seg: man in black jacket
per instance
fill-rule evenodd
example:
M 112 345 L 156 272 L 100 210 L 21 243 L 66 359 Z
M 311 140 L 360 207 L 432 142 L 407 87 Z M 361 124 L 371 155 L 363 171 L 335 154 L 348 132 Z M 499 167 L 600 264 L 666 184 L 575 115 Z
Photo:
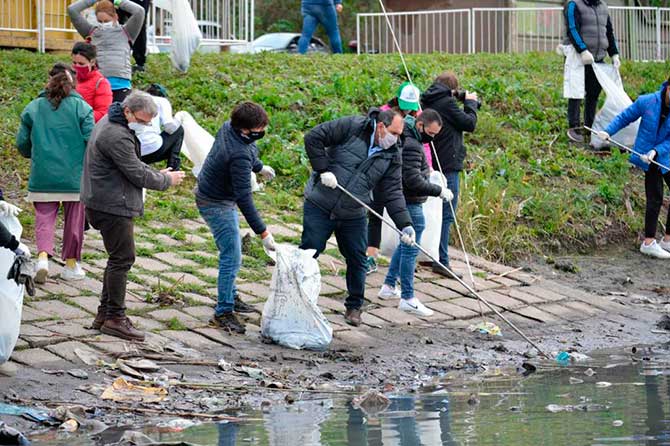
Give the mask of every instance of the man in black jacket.
M 429 168 L 424 150 L 423 144 L 431 142 L 440 131 L 442 126 L 442 120 L 438 112 L 431 109 L 426 109 L 416 119 L 411 116 L 405 117 L 405 129 L 403 134 L 402 157 L 402 179 L 403 191 L 413 226 L 416 232 L 416 241 L 420 244 L 422 232 L 425 228 L 425 219 L 423 211 L 423 204 L 429 196 L 440 197 L 446 201 L 452 200 L 453 196 L 447 187 L 431 183 L 429 179 Z M 416 260 L 419 250 L 415 245 L 410 246 L 400 245 L 394 252 L 384 283 L 378 295 L 380 299 L 388 299 L 401 297 L 398 308 L 403 311 L 424 317 L 432 316 L 433 311 L 422 303 L 414 295 L 413 285 Z M 396 284 L 399 278 L 402 292 L 397 291 Z
M 459 87 L 457 78 L 453 72 L 445 72 L 437 77 L 435 81 L 422 96 L 422 108 L 432 108 L 439 113 L 443 121 L 443 128 L 433 141 L 437 157 L 433 156 L 433 168 L 442 171 L 447 180 L 447 187 L 453 193 L 454 197 L 450 205 L 443 206 L 442 225 L 439 253 L 439 261 L 449 269 L 448 245 L 451 225 L 454 221 L 458 201 L 459 189 L 459 175 L 462 170 L 466 152 L 463 142 L 463 132 L 474 132 L 477 120 L 478 99 L 476 93 L 466 92 L 464 99 L 463 108 L 460 107 L 455 96 Z M 432 271 L 447 277 L 451 278 L 447 271 L 435 263 Z
M 346 117 L 318 125 L 305 135 L 305 148 L 314 171 L 306 186 L 301 249 L 316 249 L 316 256 L 325 250 L 327 241 L 334 231 L 340 251 L 346 259 L 347 267 L 346 281 L 349 295 L 345 302 L 345 322 L 355 326 L 361 325 L 361 309 L 364 299 L 366 267 L 367 227 L 366 210 L 337 188 L 339 184 L 368 205 L 371 201 L 371 190 L 379 184 L 386 192 L 385 206 L 396 225 L 404 233 L 401 242 L 412 245 L 415 235 L 402 191 L 401 180 L 401 158 L 397 141 L 403 130 L 403 121 L 400 115 L 391 110 L 381 112 L 377 109 L 372 109 L 367 117 L 359 116 Z

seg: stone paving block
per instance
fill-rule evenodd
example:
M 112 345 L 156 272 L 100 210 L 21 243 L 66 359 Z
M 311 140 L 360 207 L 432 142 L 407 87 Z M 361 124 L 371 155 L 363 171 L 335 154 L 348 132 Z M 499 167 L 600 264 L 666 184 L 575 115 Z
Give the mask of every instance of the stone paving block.
M 163 287 L 167 287 L 172 286 L 170 282 L 160 276 L 156 275 L 140 274 L 135 274 L 138 280 L 142 281 L 145 285 L 139 285 L 142 287 L 139 289 L 146 289 L 149 287 L 156 287 L 160 285 Z
M 141 241 L 135 240 L 135 245 L 137 249 L 144 249 L 150 251 L 154 251 L 156 248 L 155 244 L 152 243 L 148 241 L 142 240 Z
M 322 281 L 321 286 L 320 295 L 330 295 L 335 294 L 342 293 L 343 290 L 342 290 Z
M 58 335 L 77 338 L 95 336 L 99 334 L 99 330 L 93 330 L 89 328 L 95 317 L 91 316 L 90 317 L 65 321 L 52 322 L 44 325 L 39 325 L 43 328 Z
M 171 268 L 167 264 L 151 258 L 143 257 L 139 257 L 136 261 L 134 266 L 153 272 L 160 272 L 167 271 Z
M 580 301 L 573 301 L 571 302 L 567 302 L 563 304 L 577 311 L 582 312 L 587 315 L 592 316 L 598 315 L 604 311 Z
M 573 309 L 567 306 L 563 303 L 558 304 L 554 303 L 550 304 L 539 305 L 539 308 L 556 316 L 561 319 L 568 321 L 578 321 L 586 319 L 590 316 L 589 315 Z
M 103 271 L 106 267 L 108 259 L 106 257 L 101 259 L 96 259 L 89 262 L 89 265 L 94 265 L 94 266 L 99 268 Z M 83 266 L 85 270 L 88 264 L 84 264 Z
M 200 235 L 190 233 L 186 235 L 185 239 L 185 243 L 190 244 L 198 245 L 207 243 L 211 238 L 210 234 L 208 238 L 201 237 Z M 203 235 L 208 236 L 206 235 L 210 233 L 204 233 Z
M 202 220 L 200 219 L 196 220 L 188 219 L 183 219 L 178 223 L 186 230 L 192 232 L 197 232 L 200 228 L 205 227 L 207 227 L 206 223 Z
M 476 299 L 463 297 L 461 298 L 453 299 L 448 301 L 449 303 L 463 307 L 472 311 L 478 314 L 489 314 L 494 312 L 488 308 L 482 303 Z
M 90 339 L 84 339 L 83 342 L 99 350 L 114 354 L 126 353 L 136 348 L 136 344 L 141 344 L 133 341 L 128 341 L 115 337 L 104 334 L 100 334 Z
M 370 288 L 370 287 L 374 288 L 378 291 L 381 287 L 385 280 L 385 273 L 379 272 L 372 274 L 366 276 L 366 287 Z
M 201 320 L 208 321 L 213 315 L 213 308 L 210 306 L 198 306 L 194 307 L 187 307 L 183 308 L 183 311 L 196 318 Z
M 527 304 L 536 304 L 544 302 L 541 298 L 534 295 L 523 292 L 524 287 L 516 287 L 512 288 L 503 288 L 496 291 L 500 293 L 504 294 L 513 298 L 521 301 Z
M 73 319 L 87 317 L 89 316 L 89 314 L 80 309 L 57 300 L 49 300 L 45 301 L 40 301 L 37 305 L 41 311 L 45 312 L 62 319 Z
M 202 327 L 191 330 L 212 341 L 217 342 L 217 343 L 230 348 L 235 348 L 240 342 L 240 338 L 237 337 L 237 335 L 233 335 L 223 331 L 222 329 L 211 327 Z M 246 324 L 247 332 L 254 331 L 252 327 L 256 327 L 250 324 Z
M 203 275 L 213 279 L 218 280 L 219 270 L 216 268 L 209 267 L 205 268 L 199 268 L 197 272 Z
M 504 277 L 491 276 L 487 279 L 500 284 L 504 286 L 505 287 L 516 287 L 521 285 L 521 282 L 505 277 Z
M 208 284 L 194 275 L 188 273 L 178 272 L 166 272 L 161 274 L 162 277 L 170 278 L 174 282 L 179 282 L 179 284 L 192 285 L 203 286 L 207 286 Z
M 46 350 L 73 363 L 81 363 L 81 361 L 74 352 L 75 349 L 85 349 L 90 350 L 90 347 L 87 345 L 77 341 L 69 341 L 56 344 L 45 347 Z
M 457 298 L 463 296 L 457 292 L 430 282 L 415 282 L 414 287 L 415 289 L 434 297 L 440 300 L 447 300 L 451 298 Z
M 274 235 L 280 235 L 288 237 L 300 237 L 300 233 L 283 225 L 277 224 L 272 224 L 268 226 L 268 230 Z
M 145 312 L 153 310 L 158 308 L 158 305 L 150 304 L 144 301 L 140 301 L 132 299 L 126 299 L 125 304 L 127 308 L 136 312 L 138 311 Z
M 439 300 L 434 297 L 430 295 L 424 293 L 415 289 L 414 292 L 414 297 L 418 298 L 421 302 L 425 304 L 425 303 L 432 302 L 437 300 Z
M 126 288 L 128 291 L 132 291 L 145 290 L 147 287 L 134 282 L 127 282 Z
M 477 293 L 489 303 L 496 306 L 509 310 L 525 306 L 524 302 L 520 301 L 492 290 L 486 290 Z
M 22 311 L 22 322 L 31 322 L 41 320 L 51 319 L 54 317 L 50 314 L 35 308 L 32 308 L 24 304 Z M 37 301 L 35 304 L 38 305 Z
M 138 329 L 146 331 L 157 330 L 163 330 L 166 328 L 165 325 L 153 319 L 143 317 L 139 316 L 130 316 L 130 318 L 133 323 Z
M 475 283 L 473 287 L 476 291 L 481 291 L 495 289 L 500 288 L 501 284 L 490 280 L 486 280 L 481 278 L 477 276 L 474 276 L 474 281 Z M 463 276 L 466 277 L 465 282 L 472 286 L 469 278 L 467 273 Z
M 105 252 L 105 248 L 102 239 L 94 239 L 89 237 L 85 237 L 84 240 L 84 245 L 86 248 L 98 251 Z
M 567 297 L 552 291 L 539 285 L 533 285 L 531 286 L 522 287 L 523 292 L 528 294 L 532 294 L 542 299 L 546 302 L 555 302 L 559 301 L 566 300 Z
M 64 283 L 54 281 L 52 277 L 44 284 L 36 284 L 37 287 L 41 289 L 50 294 L 64 295 L 71 296 L 78 296 L 81 292 L 77 289 Z
M 426 304 L 426 306 L 432 309 L 440 314 L 448 316 L 449 319 L 469 319 L 479 315 L 478 313 L 454 304 L 449 302 L 441 301 L 437 301 Z M 438 318 L 443 320 L 445 318 Z
M 342 327 L 347 326 L 346 322 L 345 322 L 342 314 L 337 314 L 330 312 L 329 312 L 324 314 L 324 315 L 334 329 L 337 327 Z
M 330 285 L 343 291 L 347 290 L 346 284 L 346 280 L 343 276 L 335 275 L 322 275 L 322 283 L 326 283 Z
M 70 286 L 79 290 L 86 291 L 99 295 L 102 291 L 103 286 L 101 281 L 92 278 L 88 276 L 82 280 L 67 282 Z
M 552 281 L 545 280 L 541 282 L 542 286 L 573 300 L 578 300 L 587 304 L 598 308 L 609 313 L 628 313 L 628 308 L 624 305 L 614 302 L 604 297 L 588 293 L 576 288 L 570 288 Z
M 149 313 L 149 316 L 160 321 L 165 322 L 175 318 L 179 321 L 185 326 L 190 328 L 202 325 L 199 320 L 184 312 L 180 310 L 174 309 L 161 309 Z
M 180 342 L 188 346 L 197 350 L 208 349 L 213 349 L 220 348 L 220 344 L 204 337 L 197 333 L 189 331 L 164 330 L 159 333 L 166 337 Z
M 32 347 L 42 347 L 51 344 L 61 342 L 66 339 L 62 336 L 59 336 L 48 330 L 29 324 L 23 324 L 20 328 L 19 336 L 27 342 Z
M 469 291 L 465 287 L 455 280 L 451 279 L 441 279 L 433 282 L 433 283 L 456 292 L 456 293 L 460 294 L 464 296 L 469 295 Z
M 96 296 L 79 296 L 68 299 L 80 307 L 92 314 L 97 314 L 97 309 L 100 303 L 100 299 Z
M 380 299 L 378 296 L 378 289 L 368 289 L 366 294 L 365 299 L 375 306 L 382 307 L 397 307 L 399 299 Z
M 363 311 L 361 314 L 362 322 L 366 325 L 375 328 L 381 328 L 389 323 L 385 321 L 367 311 Z
M 342 313 L 345 311 L 344 304 L 343 302 L 337 300 L 322 296 L 318 297 L 318 306 L 322 308 L 322 309 L 326 309 L 337 312 Z
M 418 324 L 420 320 L 416 317 L 400 310 L 394 307 L 377 308 L 369 312 L 377 317 L 390 323 L 401 325 L 412 324 Z
M 19 351 L 14 351 L 12 355 L 12 360 L 25 365 L 36 367 L 51 363 L 61 362 L 64 360 L 50 352 L 40 348 L 32 348 Z
M 251 282 L 253 283 L 245 282 L 247 283 L 240 283 L 236 286 L 238 290 L 257 297 L 262 298 L 268 298 L 270 294 L 270 287 L 262 283 Z
M 29 346 L 28 342 L 20 338 L 18 338 L 15 347 L 15 351 L 29 348 Z
M 182 293 L 183 296 L 188 299 L 192 301 L 207 305 L 213 305 L 215 304 L 215 300 L 209 297 L 194 293 Z
M 184 242 L 176 240 L 172 238 L 165 234 L 158 234 L 154 236 L 154 237 L 159 244 L 163 246 L 172 247 L 174 247 L 181 246 Z
M 336 341 L 340 341 L 349 345 L 356 346 L 367 346 L 371 347 L 377 345 L 379 341 L 377 338 L 371 336 L 360 330 L 354 329 L 350 329 L 336 332 L 334 336 Z
M 91 274 L 95 276 L 102 276 L 104 273 L 104 267 L 102 268 L 92 265 L 82 265 L 82 268 L 89 274 Z
M 535 307 L 531 306 L 527 306 L 519 309 L 514 310 L 514 312 L 528 318 L 531 318 L 544 323 L 553 323 L 559 321 L 557 317 L 552 314 Z
M 153 254 L 154 257 L 168 265 L 174 267 L 174 266 L 178 267 L 189 266 L 195 267 L 199 265 L 195 262 L 180 255 L 180 254 L 173 252 L 161 252 Z

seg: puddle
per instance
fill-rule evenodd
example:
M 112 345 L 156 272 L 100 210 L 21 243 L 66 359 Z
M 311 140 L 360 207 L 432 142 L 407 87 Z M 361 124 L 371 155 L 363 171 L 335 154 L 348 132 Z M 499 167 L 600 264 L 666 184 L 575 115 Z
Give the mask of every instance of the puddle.
M 352 408 L 347 399 L 330 398 L 302 400 L 289 407 L 277 405 L 263 411 L 252 410 L 236 414 L 251 420 L 240 424 L 221 424 L 209 423 L 190 427 L 180 432 L 167 432 L 156 427 L 145 428 L 129 426 L 109 430 L 94 438 L 76 436 L 50 431 L 40 436 L 31 435 L 34 446 L 55 446 L 106 445 L 118 441 L 127 429 L 138 430 L 159 442 L 188 442 L 200 445 L 230 446 L 237 445 L 309 446 L 358 445 L 374 446 L 463 445 L 601 445 L 670 445 L 670 389 L 667 371 L 668 363 L 647 361 L 631 362 L 627 355 L 606 358 L 613 367 L 602 361 L 575 364 L 569 367 L 554 366 L 524 378 L 515 374 L 491 374 L 464 381 L 445 379 L 441 384 L 413 394 L 391 395 L 391 406 L 379 416 L 368 416 L 363 411 Z M 548 405 L 573 406 L 573 411 L 549 412 Z M 591 377 L 584 373 L 590 367 L 597 373 Z M 580 407 L 597 408 L 582 412 Z M 596 385 L 605 382 L 611 386 Z

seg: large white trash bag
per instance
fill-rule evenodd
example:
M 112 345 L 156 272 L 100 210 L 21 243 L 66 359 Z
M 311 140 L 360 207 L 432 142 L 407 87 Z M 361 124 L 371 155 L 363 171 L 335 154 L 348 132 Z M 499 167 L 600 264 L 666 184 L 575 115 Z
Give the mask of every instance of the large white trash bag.
M 277 245 L 277 266 L 273 273 L 270 295 L 264 306 L 261 323 L 261 334 L 279 344 L 296 349 L 325 350 L 332 341 L 332 329 L 328 321 L 317 306 L 320 289 L 320 270 L 317 262 L 313 257 L 315 250 L 302 250 L 298 248 L 286 245 Z
M 633 103 L 626 93 L 618 70 L 610 64 L 599 63 L 592 65 L 596 76 L 606 95 L 606 99 L 602 108 L 598 111 L 592 128 L 597 131 L 603 130 L 623 111 Z M 612 136 L 614 140 L 629 147 L 634 145 L 639 126 L 639 119 Z M 591 137 L 591 144 L 596 148 L 600 148 L 608 144 L 594 134 Z
M 435 258 L 439 258 L 439 246 L 441 234 L 442 218 L 442 206 L 448 206 L 440 197 L 429 197 L 423 206 L 423 210 L 425 222 L 425 228 L 421 238 L 421 246 L 425 249 Z M 384 223 L 382 223 L 382 233 L 380 251 L 384 256 L 391 257 L 398 246 L 399 242 L 399 238 L 398 233 Z M 433 171 L 430 176 L 431 183 L 442 185 L 446 184 L 446 180 L 442 180 L 443 176 L 437 171 Z M 431 259 L 420 251 L 418 261 L 430 261 Z M 384 208 L 384 217 L 390 221 L 390 217 Z
M 8 249 L 0 248 L 0 364 L 4 363 L 9 360 L 18 339 L 20 329 L 23 300 L 25 287 L 17 285 L 15 281 L 7 279 L 7 275 L 15 259 L 15 254 Z M 8 217 L 0 216 L 0 222 L 19 240 L 22 233 L 22 226 L 16 217 Z
M 192 56 L 198 48 L 203 37 L 188 0 L 155 0 L 154 5 L 158 8 L 164 9 L 172 14 L 171 43 L 171 60 L 174 67 L 180 71 L 186 72 L 190 65 L 190 61 Z

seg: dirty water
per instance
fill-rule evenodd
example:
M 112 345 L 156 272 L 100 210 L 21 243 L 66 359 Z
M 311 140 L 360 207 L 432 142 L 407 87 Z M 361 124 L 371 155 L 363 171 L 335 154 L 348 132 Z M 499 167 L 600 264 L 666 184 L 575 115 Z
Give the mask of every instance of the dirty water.
M 512 370 L 492 370 L 477 376 L 444 376 L 412 393 L 388 395 L 392 404 L 383 412 L 369 414 L 352 406 L 347 398 L 321 398 L 310 395 L 291 405 L 271 405 L 262 409 L 232 413 L 246 419 L 245 423 L 199 424 L 176 432 L 178 424 L 147 427 L 127 426 L 108 430 L 94 438 L 50 431 L 30 435 L 34 446 L 58 446 L 109 445 L 119 441 L 126 430 L 138 430 L 157 441 L 220 446 L 245 445 L 365 445 L 369 446 L 462 445 L 670 445 L 670 355 L 665 348 L 653 350 L 618 352 L 614 354 L 599 354 L 595 359 L 566 366 L 550 363 L 540 364 L 538 372 L 525 377 Z

